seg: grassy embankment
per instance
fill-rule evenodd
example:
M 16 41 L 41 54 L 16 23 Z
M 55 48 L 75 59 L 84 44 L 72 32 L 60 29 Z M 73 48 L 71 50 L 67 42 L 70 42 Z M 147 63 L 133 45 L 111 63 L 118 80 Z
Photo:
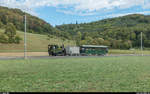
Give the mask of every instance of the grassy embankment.
M 142 54 L 142 53 L 146 55 L 150 55 L 150 50 L 142 50 L 144 51 L 139 50 L 135 49 L 137 50 L 120 50 L 114 49 L 110 49 L 109 52 L 109 54 Z
M 133 57 L 110 57 L 92 58 L 94 57 L 88 58 L 67 58 L 63 59 L 59 58 L 48 59 L 28 60 L 0 60 L 0 92 L 54 92 L 77 92 L 75 91 L 82 92 L 150 92 L 150 67 L 149 69 L 150 63 L 150 58 L 145 56 L 144 57 L 138 56 L 140 57 L 131 56 Z
M 46 39 L 49 38 L 45 35 L 43 35 L 37 34 L 27 33 L 27 51 L 32 52 L 47 52 L 47 48 L 48 44 L 52 44 L 56 43 L 54 44 L 62 45 L 62 43 L 64 43 L 66 45 L 74 45 L 75 43 L 74 41 L 66 40 L 64 42 L 63 41 L 61 38 L 57 38 L 57 37 L 52 38 L 49 40 Z M 24 50 L 24 32 L 21 32 L 17 31 L 17 34 L 20 35 L 23 40 L 22 40 L 20 44 L 0 44 L 0 52 L 23 52 Z M 0 32 L 4 32 L 4 30 L 0 29 Z

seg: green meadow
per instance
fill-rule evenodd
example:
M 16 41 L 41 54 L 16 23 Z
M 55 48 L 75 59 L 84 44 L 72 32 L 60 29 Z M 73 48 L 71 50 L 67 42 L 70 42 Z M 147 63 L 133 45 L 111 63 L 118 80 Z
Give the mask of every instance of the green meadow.
M 77 57 L 67 58 L 61 58 L 41 59 L 18 60 L 0 60 L 0 92 L 150 92 L 150 58 L 147 56 L 126 56 L 124 57 L 97 57 L 81 58 Z
M 113 49 L 109 49 L 109 53 L 107 54 L 141 54 L 150 55 L 150 50 L 144 50 L 142 51 L 138 49 L 132 50 L 125 50 Z
M 32 52 L 47 52 L 48 43 L 49 44 L 54 44 L 61 45 L 63 44 L 67 46 L 70 45 L 75 45 L 75 42 L 70 40 L 64 40 L 60 38 L 53 36 L 53 37 L 49 39 L 47 35 L 36 34 L 28 33 L 27 34 L 27 51 Z M 17 30 L 17 34 L 22 38 L 22 40 L 20 44 L 0 44 L 0 52 L 23 52 L 24 50 L 24 32 L 18 31 Z M 4 32 L 4 30 L 2 29 L 0 29 L 0 33 Z

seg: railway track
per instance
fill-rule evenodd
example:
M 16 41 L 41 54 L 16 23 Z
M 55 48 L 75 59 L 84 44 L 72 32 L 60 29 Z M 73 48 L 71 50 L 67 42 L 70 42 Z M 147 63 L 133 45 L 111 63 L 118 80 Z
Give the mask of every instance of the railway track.
M 53 59 L 58 58 L 90 58 L 94 57 L 98 58 L 103 57 L 114 57 L 127 56 L 150 56 L 150 55 L 146 55 L 136 54 L 109 54 L 105 56 L 28 56 L 28 59 L 46 59 L 53 58 L 51 59 L 55 58 Z M 0 56 L 0 60 L 14 60 L 23 59 L 25 58 L 21 56 L 19 57 L 20 56 L 15 57 L 11 56 Z

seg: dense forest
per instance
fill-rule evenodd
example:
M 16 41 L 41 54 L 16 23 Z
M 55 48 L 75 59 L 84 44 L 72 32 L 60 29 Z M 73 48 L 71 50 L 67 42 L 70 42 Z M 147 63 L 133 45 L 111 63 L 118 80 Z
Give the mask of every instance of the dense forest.
M 73 24 L 65 24 L 57 26 L 55 27 L 62 31 L 68 32 L 68 39 L 72 39 L 70 38 L 77 40 L 77 44 L 80 45 L 85 44 L 104 45 L 106 45 L 110 47 L 111 48 L 127 49 L 131 48 L 138 47 L 140 46 L 141 32 L 143 32 L 143 37 L 144 47 L 150 47 L 150 16 L 143 15 L 139 14 L 131 14 L 133 15 L 129 15 L 120 17 L 106 19 L 94 22 L 89 23 L 85 23 L 77 24 L 79 23 Z

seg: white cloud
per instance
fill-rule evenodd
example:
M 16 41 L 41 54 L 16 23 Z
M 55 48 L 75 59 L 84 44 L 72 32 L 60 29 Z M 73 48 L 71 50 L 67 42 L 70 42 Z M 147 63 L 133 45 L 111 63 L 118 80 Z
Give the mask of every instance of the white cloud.
M 133 14 L 146 14 L 144 15 L 150 14 L 150 11 L 145 11 L 141 12 L 137 12 L 129 13 L 124 13 L 112 14 L 105 16 L 105 18 L 110 18 L 123 16 Z
M 95 12 L 86 12 L 86 14 L 85 14 L 82 12 L 78 12 L 66 10 L 59 10 L 58 8 L 57 12 L 61 12 L 65 14 L 75 15 L 84 16 L 88 16 L 98 14 Z
M 33 15 L 37 16 L 37 12 L 36 14 L 33 10 L 35 8 L 33 8 L 30 6 L 29 6 L 31 3 L 32 2 L 28 3 L 30 2 L 26 2 L 30 0 L 0 0 L 0 6 L 3 6 L 11 8 L 17 8 L 21 9 L 21 10 L 29 13 Z
M 90 15 L 95 14 L 96 10 L 97 11 L 112 10 L 116 8 L 119 9 L 123 9 L 130 8 L 136 6 L 140 6 L 144 8 L 145 9 L 150 8 L 150 0 L 0 0 L 0 4 L 1 6 L 5 6 L 13 8 L 18 8 L 22 9 L 22 10 L 26 8 L 31 9 L 37 8 L 45 6 L 50 6 L 57 7 L 59 9 L 58 11 L 68 14 L 76 14 L 76 13 L 80 15 Z M 65 8 L 69 8 L 72 7 L 72 10 L 70 11 L 62 10 L 61 7 Z M 25 10 L 32 14 L 35 13 L 31 10 Z

